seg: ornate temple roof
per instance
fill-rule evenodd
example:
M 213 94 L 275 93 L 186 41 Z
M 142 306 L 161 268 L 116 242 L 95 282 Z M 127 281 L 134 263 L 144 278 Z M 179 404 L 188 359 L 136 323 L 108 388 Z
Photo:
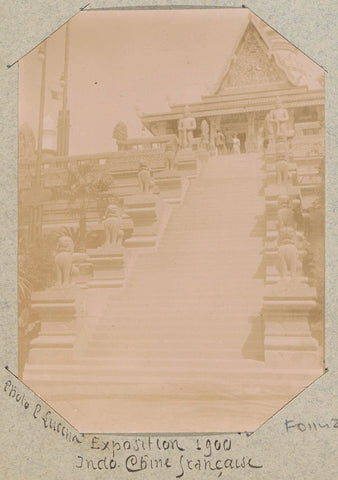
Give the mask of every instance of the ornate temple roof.
M 297 63 L 296 58 L 297 50 L 294 46 L 257 17 L 251 14 L 248 16 L 248 22 L 245 26 L 237 41 L 229 58 L 214 88 L 213 95 L 218 95 L 226 92 L 227 88 L 237 88 L 262 85 L 280 84 L 286 86 L 302 86 L 307 85 L 306 76 Z
M 274 106 L 276 96 L 280 96 L 286 107 L 314 105 L 324 104 L 324 89 L 318 78 L 314 81 L 308 73 L 307 65 L 311 64 L 320 69 L 293 45 L 255 15 L 249 14 L 247 22 L 240 33 L 232 51 L 217 81 L 212 88 L 209 94 L 201 97 L 201 102 L 188 104 L 196 117 L 224 114 L 229 114 L 261 110 L 269 110 Z M 145 126 L 151 130 L 150 126 L 152 122 L 173 120 L 180 117 L 184 108 L 184 104 L 171 104 L 169 112 L 145 114 L 138 111 L 138 115 Z

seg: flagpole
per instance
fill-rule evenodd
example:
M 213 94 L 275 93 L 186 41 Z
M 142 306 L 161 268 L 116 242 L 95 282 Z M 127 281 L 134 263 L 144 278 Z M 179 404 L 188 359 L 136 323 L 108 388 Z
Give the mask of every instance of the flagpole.
M 64 66 L 64 83 L 65 81 L 63 92 L 63 111 L 66 112 L 67 108 L 67 102 L 68 74 L 69 53 L 69 22 L 66 23 L 65 41 L 65 45 Z
M 43 139 L 43 131 L 44 117 L 45 101 L 46 79 L 46 69 L 47 47 L 47 39 L 40 46 L 38 52 L 38 57 L 41 62 L 42 60 L 41 78 L 40 97 L 39 120 L 38 127 L 37 150 L 34 186 L 31 190 L 31 196 L 30 200 L 31 208 L 31 219 L 29 233 L 29 241 L 30 245 L 35 245 L 42 232 L 42 203 L 40 202 L 41 178 L 42 153 Z
M 35 184 L 40 185 L 41 181 L 41 171 L 42 155 L 43 133 L 44 114 L 45 102 L 46 76 L 46 68 L 47 40 L 45 40 L 39 49 L 38 55 L 40 60 L 42 60 L 41 84 L 40 97 L 39 123 L 38 130 L 37 153 Z
M 61 77 L 60 83 L 62 88 L 62 108 L 59 112 L 58 139 L 58 155 L 64 156 L 68 154 L 69 148 L 69 113 L 67 109 L 68 93 L 68 82 L 69 60 L 69 22 L 67 22 L 65 28 L 65 39 L 64 62 L 64 67 L 63 74 Z

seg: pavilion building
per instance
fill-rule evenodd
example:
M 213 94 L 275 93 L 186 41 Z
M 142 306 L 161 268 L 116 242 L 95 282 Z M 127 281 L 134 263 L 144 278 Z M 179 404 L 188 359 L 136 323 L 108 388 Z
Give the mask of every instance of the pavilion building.
M 267 113 L 274 108 L 278 96 L 289 113 L 289 129 L 295 131 L 295 142 L 307 144 L 309 134 L 314 139 L 323 138 L 325 96 L 323 78 L 316 78 L 305 65 L 311 61 L 295 47 L 256 16 L 250 15 L 247 23 L 217 83 L 210 94 L 201 97 L 201 101 L 189 104 L 190 110 L 196 121 L 197 126 L 194 136 L 199 138 L 201 124 L 204 119 L 208 121 L 210 128 L 210 139 L 212 145 L 217 129 L 223 132 L 227 143 L 231 142 L 233 135 L 236 133 L 241 142 L 241 153 L 257 152 L 257 140 L 259 129 L 263 126 Z M 173 104 L 168 112 L 152 113 L 138 113 L 143 125 L 154 135 L 177 134 L 178 120 L 182 117 L 185 104 Z

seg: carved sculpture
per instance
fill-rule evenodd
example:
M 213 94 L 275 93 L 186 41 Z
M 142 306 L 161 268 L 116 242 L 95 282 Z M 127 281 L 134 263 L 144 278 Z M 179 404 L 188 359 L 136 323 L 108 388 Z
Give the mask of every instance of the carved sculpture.
M 266 136 L 273 136 L 274 134 L 273 123 L 271 115 L 271 112 L 269 112 L 266 116 L 265 118 L 264 125 Z
M 280 195 L 278 199 L 279 208 L 278 209 L 278 224 L 279 230 L 280 230 L 287 227 L 295 228 L 295 217 L 290 198 L 286 195 Z
M 232 59 L 229 69 L 221 87 L 220 91 L 226 91 L 226 87 L 234 87 L 251 85 L 264 84 L 272 82 L 277 82 L 281 80 L 279 70 L 273 58 L 269 58 L 267 48 L 263 41 L 256 30 L 250 27 L 247 31 L 241 45 L 236 52 Z
M 270 117 L 274 127 L 274 134 L 275 138 L 279 136 L 287 136 L 287 124 L 289 120 L 289 116 L 287 110 L 284 108 L 280 98 L 277 96 L 275 107 L 270 113 L 271 117 Z
M 170 171 L 175 169 L 175 164 L 176 154 L 178 146 L 177 138 L 175 136 L 175 141 L 174 139 L 169 142 L 168 143 L 165 148 L 164 158 L 166 162 L 167 167 Z
M 223 155 L 225 152 L 225 137 L 223 133 L 219 130 L 217 130 L 215 136 L 215 143 L 218 155 Z
M 277 184 L 288 184 L 288 160 L 289 154 L 288 149 L 287 138 L 284 136 L 279 136 L 276 140 L 276 164 Z
M 120 209 L 116 204 L 112 204 L 107 207 L 104 218 L 103 222 L 105 234 L 105 241 L 104 246 L 114 246 L 121 245 L 124 233 L 122 229 L 122 218 Z
M 264 141 L 263 145 L 264 149 L 267 149 L 268 145 L 273 142 L 274 138 L 274 133 L 273 124 L 274 126 L 271 116 L 271 112 L 270 112 L 265 116 L 264 123 Z
M 279 247 L 278 251 L 279 255 L 279 261 L 281 278 L 286 279 L 289 273 L 292 280 L 296 277 L 299 260 L 297 247 L 296 246 L 296 232 L 294 228 L 290 227 L 283 227 L 279 233 Z
M 257 148 L 259 153 L 262 153 L 264 150 L 265 131 L 264 127 L 260 127 L 258 131 L 257 142 Z
M 147 162 L 144 161 L 140 163 L 140 166 L 138 175 L 138 179 L 141 192 L 145 193 L 149 193 L 154 186 L 154 182 L 152 177 L 151 175 L 150 168 Z
M 195 119 L 192 115 L 188 106 L 184 107 L 184 116 L 180 119 L 178 123 L 179 143 L 181 149 L 192 149 L 193 136 L 193 132 L 196 128 L 196 123 Z
M 67 287 L 71 284 L 72 274 L 72 267 L 74 248 L 74 244 L 72 239 L 68 236 L 61 236 L 58 240 L 56 251 L 55 259 L 57 280 L 57 286 L 63 287 Z
M 279 264 L 281 279 L 287 279 L 289 274 L 291 279 L 300 278 L 303 273 L 302 257 L 306 254 L 309 244 L 306 240 L 303 233 L 297 231 L 295 227 L 291 226 L 285 226 L 280 229 L 279 234 L 279 246 L 278 250 L 279 256 Z
M 238 135 L 234 135 L 233 140 L 233 153 L 236 154 L 240 154 L 240 141 L 238 137 L 236 136 Z
M 201 124 L 201 138 L 200 147 L 201 149 L 205 149 L 207 150 L 209 146 L 209 127 L 208 122 L 204 119 Z

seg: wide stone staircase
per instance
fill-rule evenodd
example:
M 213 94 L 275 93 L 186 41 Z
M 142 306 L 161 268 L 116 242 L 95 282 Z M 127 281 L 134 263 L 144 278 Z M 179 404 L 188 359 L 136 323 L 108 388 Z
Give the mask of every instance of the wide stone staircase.
M 260 319 L 264 286 L 261 270 L 264 204 L 262 193 L 263 174 L 260 154 L 213 157 L 203 165 L 197 178 L 191 181 L 183 203 L 174 208 L 156 251 L 138 252 L 124 289 L 89 289 L 86 294 L 87 314 L 78 322 L 77 331 L 78 341 L 74 361 L 59 365 L 31 365 L 25 379 L 34 389 L 34 380 L 38 375 L 37 392 L 43 394 L 60 413 L 72 418 L 81 431 L 193 431 L 204 429 L 215 431 L 255 428 L 282 405 L 284 396 L 295 389 L 287 371 L 267 370 L 263 362 L 263 334 Z M 242 415 L 243 425 L 237 421 Z
M 139 255 L 125 290 L 111 298 L 104 313 L 96 326 L 85 353 L 92 358 L 108 357 L 113 360 L 117 357 L 121 363 L 132 361 L 136 358 L 165 359 L 193 359 L 201 362 L 205 359 L 225 360 L 242 358 L 242 349 L 249 332 L 249 319 L 260 313 L 263 289 L 263 279 L 254 277 L 260 262 L 262 239 L 256 227 L 264 207 L 263 201 L 259 194 L 261 183 L 258 157 L 253 155 L 238 157 L 218 157 L 211 160 L 188 190 L 184 204 L 173 212 L 159 246 L 158 251 Z M 260 339 L 257 339 L 256 349 L 261 349 Z

